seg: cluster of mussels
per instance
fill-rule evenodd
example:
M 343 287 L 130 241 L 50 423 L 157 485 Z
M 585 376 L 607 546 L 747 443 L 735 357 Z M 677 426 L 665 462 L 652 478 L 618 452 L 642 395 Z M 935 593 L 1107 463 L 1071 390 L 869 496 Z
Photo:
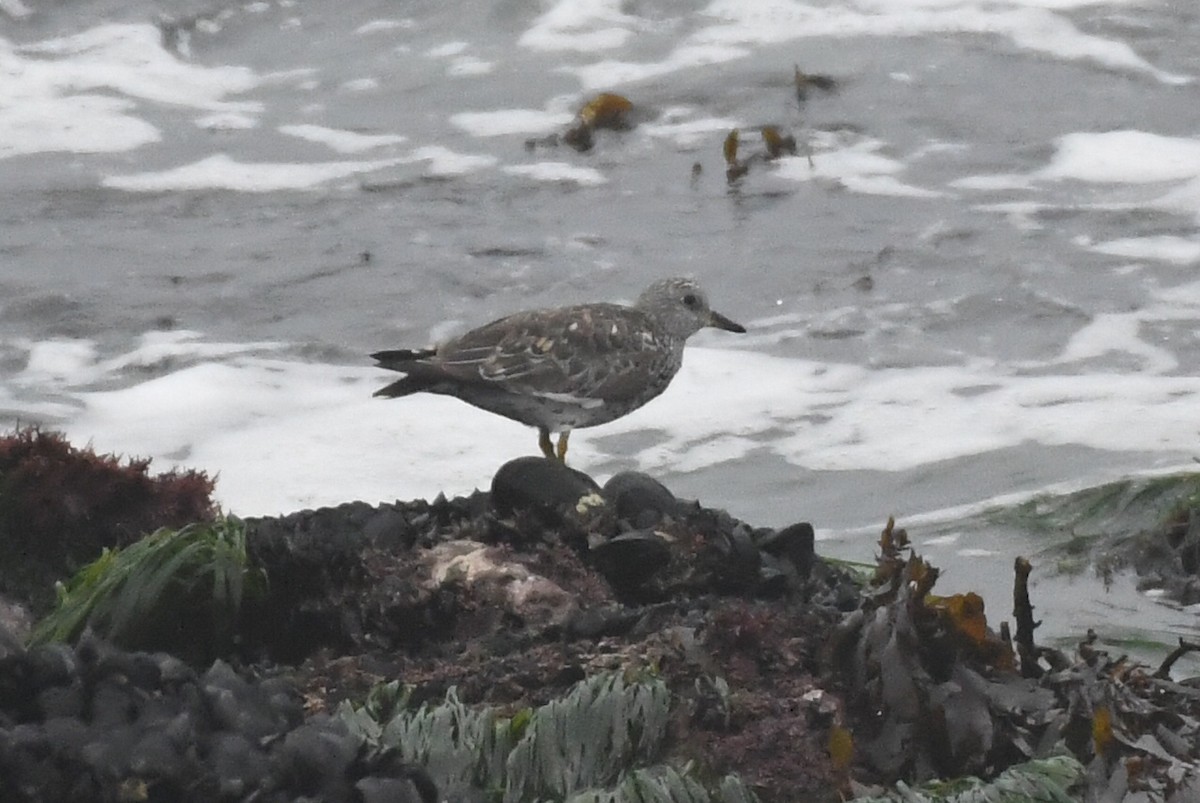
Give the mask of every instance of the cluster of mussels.
M 427 803 L 437 800 L 437 790 L 424 772 L 398 761 L 394 753 L 369 749 L 337 719 L 324 715 L 308 717 L 292 683 L 278 678 L 248 679 L 220 660 L 201 674 L 167 653 L 124 652 L 87 636 L 75 648 L 60 643 L 23 650 L 11 639 L 0 640 L 0 798 L 6 801 L 93 800 L 128 801 L 206 801 L 229 800 L 284 801 L 352 800 Z

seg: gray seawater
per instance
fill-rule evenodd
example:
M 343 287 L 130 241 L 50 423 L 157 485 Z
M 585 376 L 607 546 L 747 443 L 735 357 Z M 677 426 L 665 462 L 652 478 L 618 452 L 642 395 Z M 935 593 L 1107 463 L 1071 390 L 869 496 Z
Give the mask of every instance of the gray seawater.
M 706 337 L 704 346 L 908 377 L 917 389 L 931 372 L 988 364 L 997 387 L 1014 378 L 1062 377 L 1062 403 L 1072 403 L 1074 375 L 1109 375 L 1116 400 L 1126 378 L 1146 380 L 1146 360 L 1165 353 L 1174 363 L 1148 371 L 1152 379 L 1188 379 L 1200 369 L 1199 305 L 1164 302 L 1195 279 L 1200 203 L 1189 207 L 1186 191 L 1200 174 L 1174 147 L 1197 141 L 1200 13 L 1191 3 L 855 2 L 696 4 L 677 2 L 479 2 L 15 3 L 0 4 L 0 374 L 11 396 L 7 420 L 36 420 L 39 401 L 69 401 L 73 389 L 24 383 L 33 343 L 92 341 L 100 358 L 124 354 L 147 332 L 186 329 L 218 342 L 283 342 L 292 360 L 366 366 L 365 353 L 380 347 L 423 344 L 440 333 L 526 307 L 633 297 L 652 278 L 685 272 L 702 278 L 716 307 L 753 328 L 742 344 Z M 881 461 L 837 463 L 834 445 L 810 464 L 768 449 L 666 476 L 672 488 L 764 525 L 810 518 L 830 537 L 829 551 L 869 560 L 870 528 L 890 514 L 914 515 L 1065 483 L 1098 481 L 1185 462 L 1200 426 L 1180 418 L 1179 441 L 1113 446 L 1100 430 L 1138 429 L 1139 420 L 1096 418 L 1097 437 L 1053 437 L 1016 420 L 1001 438 L 943 459 L 929 437 L 900 448 L 879 432 Z M 528 109 L 567 117 L 600 89 L 621 92 L 634 101 L 643 122 L 628 132 L 600 132 L 593 152 L 525 147 L 525 140 L 564 128 L 482 132 L 456 115 Z M 237 190 L 199 182 L 133 191 L 123 179 L 167 173 L 220 154 L 239 164 L 297 166 L 399 157 L 399 161 L 297 189 Z M 125 114 L 153 127 L 159 138 L 134 147 L 89 147 L 114 133 L 85 112 L 22 126 L 20 117 L 50 96 L 75 93 L 126 104 Z M 753 149 L 754 126 L 773 124 L 795 134 L 814 160 L 756 167 L 735 186 L 726 182 L 720 145 L 731 121 Z M 158 25 L 156 40 L 140 40 L 147 61 L 115 63 L 48 43 L 112 26 Z M 1071 171 L 1061 137 L 1125 131 L 1147 134 L 1110 148 L 1111 175 L 1085 178 Z M 401 135 L 404 144 L 345 154 L 280 130 L 302 123 L 366 135 Z M 247 88 L 206 95 L 166 68 L 176 65 L 251 74 Z M 188 363 L 164 360 L 90 379 L 84 389 L 132 387 Z M 796 101 L 792 66 L 835 76 L 840 89 Z M 36 148 L 37 125 L 96 128 L 59 149 Z M 762 441 L 821 425 L 822 411 L 756 432 Z M 639 450 L 639 435 L 586 435 L 616 454 Z M 561 162 L 566 178 L 543 180 L 502 168 Z M 1093 331 L 1101 346 L 1064 358 L 1064 348 L 1081 331 Z M 969 438 L 973 422 L 947 418 L 940 439 Z M 487 160 L 462 169 L 438 169 L 436 153 Z M 1187 622 L 1150 607 L 1149 619 L 1173 633 Z M 993 384 L 971 385 L 967 371 L 959 394 L 989 393 Z M 1132 324 L 1141 352 L 1109 320 Z M 972 580 L 972 558 L 945 554 Z M 571 178 L 569 169 L 590 169 L 603 183 Z M 548 27 L 568 45 L 547 50 Z M 913 421 L 941 415 L 915 404 Z M 739 383 L 771 383 L 773 377 L 746 375 Z M 1160 398 L 1187 392 L 1166 382 Z

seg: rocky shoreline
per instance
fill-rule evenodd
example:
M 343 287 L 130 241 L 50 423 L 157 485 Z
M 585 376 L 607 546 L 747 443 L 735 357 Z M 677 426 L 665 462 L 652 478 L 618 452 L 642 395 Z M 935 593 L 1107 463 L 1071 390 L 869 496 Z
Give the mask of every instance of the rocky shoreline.
M 890 522 L 881 534 L 875 566 L 846 568 L 814 554 L 812 527 L 758 528 L 674 495 L 650 476 L 621 473 L 600 488 L 588 476 L 542 458 L 521 458 L 500 468 L 489 491 L 459 498 L 372 505 L 363 503 L 221 525 L 244 540 L 245 578 L 261 572 L 266 583 L 239 585 L 235 612 L 204 603 L 217 572 L 198 583 L 171 577 L 153 628 L 113 627 L 113 617 L 93 608 L 89 628 L 66 644 L 50 640 L 26 648 L 19 623 L 0 630 L 0 794 L 3 800 L 507 800 L 532 799 L 624 800 L 632 782 L 658 784 L 663 800 L 781 801 L 869 797 L 934 779 L 973 776 L 982 784 L 1023 783 L 1056 799 L 1187 800 L 1200 793 L 1200 685 L 1104 653 L 1084 639 L 1072 655 L 1038 645 L 1029 597 L 1013 624 L 989 624 L 975 595 L 936 596 L 937 573 Z M 567 787 L 530 786 L 520 747 L 603 677 L 622 679 L 610 695 L 650 695 L 664 707 L 653 753 L 630 751 L 612 773 Z M 412 747 L 412 716 L 442 716 L 453 701 L 455 713 L 487 711 L 492 729 L 513 739 L 500 760 L 465 759 L 458 765 Z M 11 544 L 20 542 L 19 467 L 0 454 L 0 474 L 9 484 L 2 534 L 10 550 L 0 578 L 10 599 L 19 588 Z M 1161 528 L 1168 561 L 1184 573 L 1195 537 L 1184 513 Z M 43 589 L 20 598 L 44 624 L 54 618 Z M 172 475 L 164 481 L 194 491 L 202 477 Z M 58 460 L 93 459 L 59 442 Z M 637 728 L 650 714 L 638 707 L 626 727 Z M 71 554 L 42 548 L 25 561 Z M 52 567 L 40 563 L 25 574 L 44 578 Z M 155 509 L 176 509 L 152 492 Z

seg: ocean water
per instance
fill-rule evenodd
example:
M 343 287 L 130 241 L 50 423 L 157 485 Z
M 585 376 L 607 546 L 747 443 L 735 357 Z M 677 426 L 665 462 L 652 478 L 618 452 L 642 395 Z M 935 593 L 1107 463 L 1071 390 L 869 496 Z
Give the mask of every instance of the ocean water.
M 627 418 L 572 436 L 571 464 L 601 479 L 623 469 L 649 470 L 674 490 L 764 526 L 812 520 L 827 552 L 869 561 L 875 532 L 893 514 L 946 570 L 942 590 L 985 587 L 1004 616 L 1012 557 L 1044 546 L 1003 532 L 946 536 L 944 523 L 994 502 L 1194 465 L 1200 446 L 1200 6 L 1165 0 L 714 0 L 617 0 L 144 2 L 0 0 L 0 421 L 60 427 L 80 444 L 216 474 L 221 505 L 239 515 L 267 515 L 356 499 L 377 501 L 471 492 L 510 457 L 536 452 L 534 431 L 444 397 L 373 400 L 370 392 L 391 379 L 365 356 L 376 349 L 421 345 L 519 309 L 594 300 L 630 300 L 653 278 L 686 273 L 702 279 L 716 308 L 749 327 L 748 335 L 701 332 L 669 392 Z M 1064 634 L 1084 620 L 1163 635 L 1196 633 L 1196 617 L 1117 586 L 1045 580 L 1041 611 Z M 591 153 L 525 142 L 565 130 L 582 104 L 599 91 L 621 92 L 636 105 L 638 126 L 599 133 Z M 754 166 L 737 184 L 727 183 L 721 141 L 736 126 L 748 153 L 767 123 L 796 136 L 801 153 Z M 838 91 L 795 97 L 794 67 L 835 77 Z M 944 524 L 923 545 L 921 522 Z

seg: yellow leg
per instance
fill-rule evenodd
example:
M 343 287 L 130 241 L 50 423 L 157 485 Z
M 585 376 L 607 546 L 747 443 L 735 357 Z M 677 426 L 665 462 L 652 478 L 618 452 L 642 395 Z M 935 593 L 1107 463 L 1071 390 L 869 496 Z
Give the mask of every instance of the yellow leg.
M 555 459 L 555 450 L 550 438 L 548 429 L 541 428 L 539 431 L 539 447 L 546 458 L 551 459 Z
M 568 430 L 561 433 L 559 436 L 557 447 L 557 459 L 565 464 L 565 458 L 567 451 L 570 431 Z

